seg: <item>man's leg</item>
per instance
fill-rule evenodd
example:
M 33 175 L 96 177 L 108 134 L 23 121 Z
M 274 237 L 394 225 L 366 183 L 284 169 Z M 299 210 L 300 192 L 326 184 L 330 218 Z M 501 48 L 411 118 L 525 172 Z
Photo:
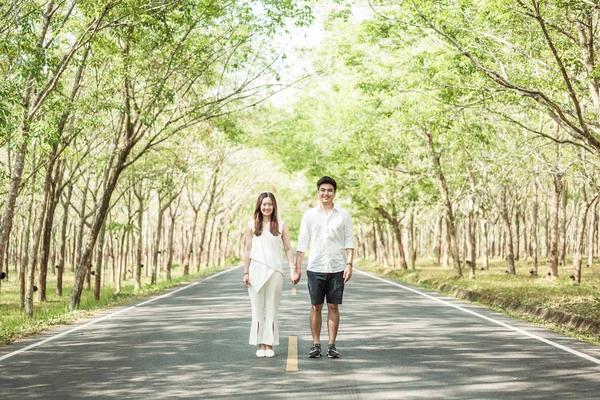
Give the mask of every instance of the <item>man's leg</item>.
M 314 273 L 308 270 L 307 273 L 308 287 L 311 299 L 311 309 L 309 319 L 313 341 L 313 345 L 309 352 L 309 358 L 317 358 L 321 357 L 320 335 L 322 326 L 322 312 L 325 295 L 326 275 L 321 273 Z
M 334 304 L 328 303 L 328 324 L 329 344 L 335 344 L 339 325 L 340 318 L 339 313 L 339 304 Z
M 343 271 L 338 273 L 330 274 L 328 278 L 327 293 L 328 315 L 328 325 L 329 343 L 327 353 L 328 358 L 339 358 L 340 354 L 337 350 L 335 345 L 337 337 L 340 319 L 339 312 L 339 304 L 342 304 L 344 287 Z
M 318 305 L 312 305 L 309 320 L 311 329 L 311 333 L 313 338 L 313 343 L 316 344 L 320 343 L 320 336 L 322 325 L 322 312 L 323 304 Z

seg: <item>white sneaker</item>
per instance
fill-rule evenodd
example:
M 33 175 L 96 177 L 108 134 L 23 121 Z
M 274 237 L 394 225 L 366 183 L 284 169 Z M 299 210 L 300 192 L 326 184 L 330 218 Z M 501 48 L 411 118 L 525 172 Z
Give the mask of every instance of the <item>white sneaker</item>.
M 266 352 L 265 349 L 260 349 L 256 351 L 256 357 L 263 358 L 266 356 Z
M 265 352 L 265 357 L 270 358 L 274 357 L 275 355 L 274 351 L 271 349 L 266 349 Z

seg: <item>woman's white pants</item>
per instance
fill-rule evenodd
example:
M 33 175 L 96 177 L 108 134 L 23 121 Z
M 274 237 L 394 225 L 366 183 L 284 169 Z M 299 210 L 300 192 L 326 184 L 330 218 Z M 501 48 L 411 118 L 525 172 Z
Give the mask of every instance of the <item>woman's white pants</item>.
M 272 346 L 279 344 L 278 320 L 278 310 L 280 301 L 282 296 L 283 274 L 277 271 L 274 271 L 263 286 L 257 292 L 251 285 L 248 289 L 252 307 L 252 324 L 250 333 L 249 344 L 254 345 L 263 344 Z

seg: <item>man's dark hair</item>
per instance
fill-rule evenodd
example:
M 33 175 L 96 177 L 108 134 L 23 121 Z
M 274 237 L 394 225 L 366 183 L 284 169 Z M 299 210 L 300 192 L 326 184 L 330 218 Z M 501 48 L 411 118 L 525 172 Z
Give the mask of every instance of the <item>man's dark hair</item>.
M 330 184 L 334 187 L 334 191 L 337 191 L 337 186 L 336 181 L 332 178 L 328 176 L 324 176 L 318 180 L 317 185 L 317 189 L 319 189 L 322 184 Z

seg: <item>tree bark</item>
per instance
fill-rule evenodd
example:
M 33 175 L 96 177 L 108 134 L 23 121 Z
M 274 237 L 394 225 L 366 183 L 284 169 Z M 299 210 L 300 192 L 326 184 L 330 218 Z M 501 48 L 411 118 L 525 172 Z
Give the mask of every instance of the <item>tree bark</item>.
M 201 233 L 200 241 L 198 246 L 197 265 L 196 271 L 199 272 L 202 265 L 202 259 L 205 247 L 206 235 L 209 217 L 212 212 L 213 204 L 215 200 L 218 180 L 218 176 L 220 171 L 220 166 L 218 163 L 211 178 L 211 185 L 209 194 L 209 198 L 206 211 L 204 217 Z
M 436 265 L 440 265 L 441 261 L 442 247 L 442 231 L 443 229 L 442 224 L 443 218 L 439 216 L 436 222 L 436 228 L 434 238 L 434 252 L 436 260 Z
M 514 245 L 515 253 L 515 260 L 519 261 L 520 257 L 521 239 L 520 217 L 520 211 L 518 206 L 516 207 L 515 218 L 515 247 Z
M 48 194 L 48 204 L 44 222 L 43 231 L 40 266 L 39 270 L 38 281 L 39 288 L 38 293 L 38 301 L 46 301 L 46 296 L 47 273 L 52 232 L 56 208 L 60 200 L 62 189 L 62 177 L 60 165 L 55 166 L 57 150 L 55 146 L 48 156 L 46 181 Z
M 549 236 L 550 236 L 548 263 L 549 270 L 547 275 L 551 278 L 558 278 L 558 273 L 559 253 L 558 249 L 559 245 L 559 224 L 560 216 L 559 218 L 561 197 L 563 190 L 563 181 L 564 173 L 560 172 L 556 172 L 553 176 L 553 190 L 552 194 L 550 219 L 551 219 Z
M 534 177 L 534 196 L 533 200 L 532 231 L 532 267 L 529 273 L 533 276 L 537 276 L 538 274 L 539 241 L 538 234 L 539 202 L 539 174 L 536 169 Z
M 179 206 L 178 202 L 174 210 L 170 206 L 170 224 L 168 234 L 168 255 L 166 269 L 166 276 L 167 280 L 171 280 L 171 271 L 173 259 L 174 245 L 174 234 L 176 221 L 176 217 Z
M 27 272 L 29 265 L 30 243 L 32 221 L 35 221 L 37 215 L 34 215 L 33 206 L 34 200 L 32 191 L 30 202 L 29 201 L 27 224 L 25 229 L 23 249 L 23 255 L 21 261 L 19 272 L 20 292 L 20 306 L 23 310 L 25 308 L 26 298 L 26 278 Z
M 400 268 L 405 270 L 408 269 L 402 237 L 402 233 L 403 229 L 401 221 L 397 214 L 397 211 L 393 205 L 392 208 L 392 215 L 386 210 L 380 206 L 376 208 L 376 209 L 389 223 L 393 231 L 397 246 L 399 254 L 399 258 Z
M 95 270 L 94 277 L 95 275 L 94 286 L 94 299 L 99 302 L 100 298 L 101 287 L 103 272 L 103 267 L 104 247 L 105 243 L 106 223 L 104 223 L 101 228 L 99 233 L 98 244 L 96 255 L 96 261 Z
M 417 256 L 416 252 L 417 248 L 416 239 L 414 219 L 414 207 L 411 207 L 409 214 L 409 225 L 408 229 L 409 241 L 410 242 L 409 247 L 409 258 L 411 266 L 411 269 L 416 270 L 416 260 Z
M 594 240 L 595 228 L 597 224 L 597 214 L 596 212 L 597 204 L 598 203 L 594 204 L 594 209 L 592 213 L 592 220 L 590 224 L 590 227 L 588 235 L 588 245 L 587 254 L 588 258 L 587 263 L 587 267 L 592 267 L 593 263 L 594 249 L 595 242 Z
M 508 272 L 511 276 L 516 274 L 513 241 L 511 222 L 512 216 L 508 209 L 507 199 L 506 192 L 507 191 L 506 187 L 503 187 L 502 192 L 502 217 L 504 221 L 505 231 L 506 260 L 507 262 Z
M 573 257 L 573 277 L 572 275 L 573 284 L 578 285 L 581 283 L 581 273 L 582 257 L 584 249 L 587 214 L 591 206 L 596 202 L 598 195 L 589 202 L 585 201 L 581 204 L 578 217 L 578 227 L 576 247 Z M 583 190 L 585 198 L 585 186 Z
M 429 146 L 432 161 L 438 182 L 442 199 L 446 209 L 446 215 L 448 230 L 450 237 L 450 248 L 453 259 L 453 263 L 455 274 L 455 278 L 462 278 L 462 271 L 460 263 L 459 249 L 457 243 L 457 238 L 453 210 L 446 181 L 441 167 L 440 156 L 435 150 L 433 142 L 433 136 L 429 133 L 425 133 L 425 137 Z
M 489 253 L 490 249 L 489 242 L 489 224 L 487 219 L 483 219 L 481 222 L 483 234 L 483 250 L 482 267 L 485 271 L 489 270 Z
M 134 187 L 134 193 L 138 201 L 138 222 L 137 220 L 138 228 L 138 236 L 136 256 L 136 264 L 134 289 L 136 292 L 140 290 L 141 286 L 141 271 L 143 267 L 143 226 L 144 204 L 144 197 L 143 192 L 142 183 Z
M 184 265 L 184 270 L 183 275 L 189 275 L 189 267 L 192 259 L 194 243 L 195 233 L 196 231 L 199 212 L 199 209 L 193 207 L 194 215 L 188 246 L 186 253 Z
M 60 255 L 57 276 L 56 296 L 62 296 L 63 288 L 63 276 L 65 268 L 66 262 L 67 238 L 68 216 L 68 211 L 70 206 L 73 190 L 73 184 L 69 183 L 66 198 L 63 204 L 63 217 L 61 231 L 61 238 Z
M 567 202 L 568 190 L 566 182 L 563 182 L 563 187 L 561 199 L 561 207 L 560 230 L 560 235 L 562 239 L 562 245 L 560 259 L 560 265 L 566 266 L 567 241 Z

